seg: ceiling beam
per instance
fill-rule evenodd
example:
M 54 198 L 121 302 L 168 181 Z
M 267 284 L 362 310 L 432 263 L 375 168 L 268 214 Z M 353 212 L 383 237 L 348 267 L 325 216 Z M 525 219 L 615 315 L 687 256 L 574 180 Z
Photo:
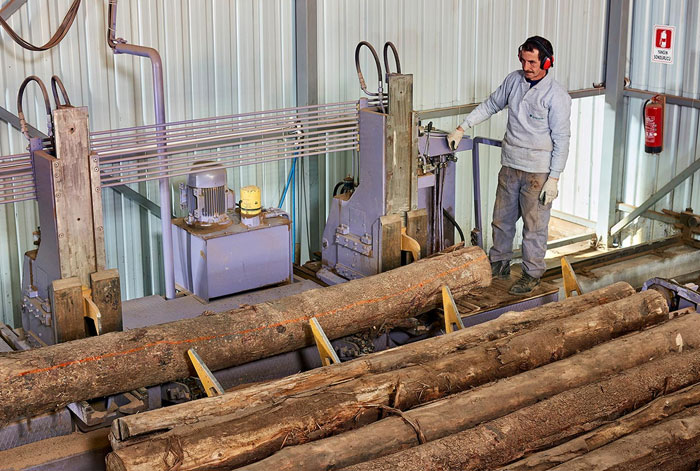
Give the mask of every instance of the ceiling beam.
M 7 0 L 0 9 L 0 15 L 5 21 L 9 18 L 20 8 L 28 1 L 26 0 Z

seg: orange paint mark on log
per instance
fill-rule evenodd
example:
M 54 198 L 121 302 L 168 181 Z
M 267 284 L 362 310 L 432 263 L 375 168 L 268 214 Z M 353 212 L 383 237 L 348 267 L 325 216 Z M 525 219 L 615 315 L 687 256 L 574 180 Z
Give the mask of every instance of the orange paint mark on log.
M 73 365 L 91 362 L 113 357 L 128 355 L 161 345 L 178 345 L 247 334 L 303 321 L 307 321 L 312 317 L 318 318 L 348 310 L 360 305 L 378 303 L 407 293 L 422 287 L 428 283 L 448 275 L 456 271 L 464 269 L 487 256 L 483 255 L 464 264 L 440 273 L 433 277 L 422 281 L 403 290 L 377 298 L 358 301 L 342 307 L 319 313 L 314 316 L 305 315 L 300 317 L 236 332 L 178 340 L 165 340 L 149 343 L 142 346 L 118 352 L 113 352 L 70 361 L 48 367 L 35 369 L 22 372 L 14 376 L 19 377 L 51 371 L 68 367 Z

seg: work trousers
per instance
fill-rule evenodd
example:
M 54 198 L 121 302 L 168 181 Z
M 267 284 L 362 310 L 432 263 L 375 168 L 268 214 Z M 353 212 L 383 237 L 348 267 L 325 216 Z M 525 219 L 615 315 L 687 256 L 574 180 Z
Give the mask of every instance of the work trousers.
M 548 173 L 531 173 L 507 167 L 502 167 L 498 176 L 498 184 L 492 222 L 493 238 L 493 245 L 490 250 L 489 257 L 491 262 L 513 259 L 513 242 L 516 230 L 516 223 L 519 218 L 523 217 L 522 265 L 523 271 L 533 277 L 540 278 L 543 274 L 546 268 L 544 261 L 551 208 L 551 204 L 543 205 L 539 198 L 541 190 L 548 177 Z

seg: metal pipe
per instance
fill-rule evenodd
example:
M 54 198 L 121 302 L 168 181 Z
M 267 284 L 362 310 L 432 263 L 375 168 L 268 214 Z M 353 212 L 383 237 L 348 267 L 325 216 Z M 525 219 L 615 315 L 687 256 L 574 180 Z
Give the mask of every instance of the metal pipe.
M 110 0 L 109 9 L 109 24 L 107 40 L 108 44 L 113 50 L 115 54 L 127 54 L 147 58 L 151 61 L 153 80 L 156 129 L 162 132 L 165 128 L 165 105 L 162 60 L 157 50 L 153 48 L 126 44 L 124 40 L 116 39 L 117 0 Z M 162 234 L 162 246 L 164 266 L 165 294 L 166 299 L 175 299 L 174 265 L 171 220 L 171 191 L 168 177 L 163 177 L 160 181 L 160 207 Z M 164 143 L 159 145 L 164 147 Z
M 472 155 L 473 185 L 475 218 L 475 228 L 472 232 L 472 237 L 477 240 L 472 240 L 472 243 L 476 242 L 479 247 L 484 248 L 483 237 L 481 202 L 480 174 L 479 151 L 479 144 L 483 144 L 501 147 L 501 141 L 482 137 L 475 137 L 473 140 Z
M 102 184 L 125 179 L 130 177 L 123 177 L 115 176 L 115 174 L 132 172 L 131 176 L 142 175 L 167 174 L 171 176 L 176 176 L 170 173 L 165 173 L 185 167 L 191 173 L 193 163 L 199 161 L 212 160 L 212 156 L 205 154 L 196 154 L 193 156 L 188 156 L 178 159 L 177 164 L 169 164 L 174 169 L 163 169 L 162 165 L 148 165 L 135 169 L 127 169 L 121 172 L 119 167 L 108 168 L 104 173 L 109 173 L 108 178 L 101 178 Z M 254 155 L 237 161 L 254 161 L 251 163 L 260 163 L 254 160 L 268 156 L 286 155 L 290 152 L 293 152 L 300 147 L 296 144 L 288 148 L 277 146 L 262 147 L 267 151 L 260 155 Z M 320 140 L 321 144 L 317 142 L 312 142 L 312 144 L 317 144 L 313 149 L 319 152 L 315 153 L 324 153 L 323 149 L 332 149 L 339 144 L 346 144 L 350 142 L 354 143 L 353 146 L 357 146 L 357 134 L 353 134 L 334 139 L 331 145 L 323 145 L 322 143 L 326 139 Z M 245 154 L 245 149 L 239 149 L 238 151 L 229 155 L 219 156 L 219 158 L 234 157 Z M 161 169 L 157 172 L 151 172 L 156 168 Z M 258 149 L 254 154 L 261 154 Z
M 264 134 L 276 134 L 287 133 L 292 134 L 308 131 L 303 131 L 296 126 L 272 127 L 266 129 L 262 129 L 258 126 L 253 125 L 245 129 L 221 131 L 216 133 L 211 132 L 198 137 L 197 135 L 185 134 L 183 139 L 179 133 L 173 138 L 171 133 L 166 133 L 163 137 L 156 139 L 136 139 L 124 142 L 120 145 L 114 146 L 91 147 L 91 151 L 98 155 L 105 155 L 108 153 L 125 153 L 120 151 L 135 149 L 133 153 L 149 147 L 153 148 L 158 144 L 168 142 L 168 147 L 172 147 L 176 144 L 181 145 L 195 143 L 218 142 L 227 138 L 232 139 L 241 136 L 252 136 Z M 333 128 L 337 126 L 352 125 L 357 128 L 357 121 L 354 117 L 351 119 L 343 119 L 335 118 L 327 120 L 320 120 L 316 122 L 304 123 L 307 129 Z
M 315 131 L 309 133 L 302 138 L 292 139 L 281 141 L 286 138 L 277 136 L 255 138 L 256 136 L 247 139 L 236 145 L 236 147 L 269 142 L 283 141 L 280 144 L 295 145 L 300 145 L 316 138 L 319 134 L 325 138 L 335 137 L 349 133 L 357 134 L 358 130 L 354 127 L 348 127 L 337 130 L 331 134 L 323 130 Z M 109 159 L 110 156 L 100 156 L 101 165 L 115 164 L 109 167 L 111 169 L 120 164 L 132 161 L 141 161 L 159 156 L 158 153 L 145 154 L 139 153 L 136 155 L 129 155 L 124 158 L 124 154 L 120 154 L 115 159 Z M 169 156 L 193 152 L 203 149 L 196 147 L 186 147 L 184 148 L 176 148 L 164 152 L 163 155 Z M 199 155 L 208 155 L 212 156 L 216 155 L 222 151 L 204 153 Z M 224 147 L 234 147 L 233 145 L 227 146 L 218 145 L 217 148 Z M 176 159 L 168 159 L 171 161 L 176 161 Z
M 303 152 L 298 152 L 298 150 L 293 150 L 280 154 L 269 154 L 276 157 L 258 161 L 254 160 L 265 156 L 254 157 L 238 160 L 231 163 L 221 162 L 217 163 L 223 168 L 234 168 L 254 164 L 260 164 L 269 163 L 296 157 L 305 157 L 313 155 L 350 150 L 357 150 L 357 144 L 349 145 L 342 143 L 330 146 L 322 146 L 308 149 Z M 146 174 L 152 176 L 131 179 L 125 178 L 120 181 L 101 185 L 103 187 L 109 187 L 121 184 L 129 184 L 154 180 L 160 178 L 160 176 L 152 174 L 157 172 Z M 192 169 L 186 169 L 169 175 L 172 177 L 183 176 L 190 174 Z M 194 159 L 193 162 L 199 161 L 199 159 Z
M 302 113 L 291 115 L 271 116 L 252 119 L 231 120 L 214 123 L 183 127 L 169 128 L 165 128 L 168 136 L 178 133 L 192 133 L 196 131 L 200 134 L 219 131 L 217 128 L 244 129 L 263 125 L 277 124 L 278 126 L 289 125 L 323 119 L 356 117 L 358 112 L 354 109 L 349 110 L 328 111 L 309 113 Z M 115 141 L 119 142 L 129 139 L 150 139 L 157 134 L 154 130 L 146 132 L 136 132 L 128 134 L 91 139 L 91 146 L 96 147 L 102 147 L 112 145 Z M 279 124 L 281 120 L 283 124 Z
M 284 112 L 299 110 L 314 110 L 323 108 L 342 107 L 349 105 L 348 108 L 357 108 L 357 101 L 349 101 L 345 102 L 339 102 L 328 104 L 303 106 L 261 111 L 257 111 L 223 116 L 202 118 L 166 123 L 166 126 L 172 126 L 217 120 L 233 118 Z M 141 125 L 132 127 L 113 130 L 94 131 L 90 133 L 91 137 L 99 135 L 145 129 L 156 127 L 156 125 Z

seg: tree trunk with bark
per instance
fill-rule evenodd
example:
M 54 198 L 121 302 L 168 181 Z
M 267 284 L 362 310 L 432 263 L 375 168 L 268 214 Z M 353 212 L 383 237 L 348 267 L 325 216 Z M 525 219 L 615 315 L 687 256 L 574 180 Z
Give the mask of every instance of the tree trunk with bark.
M 490 469 L 520 458 L 529 451 L 548 447 L 577 435 L 594 429 L 630 412 L 661 394 L 678 390 L 700 381 L 700 349 L 681 353 L 672 353 L 658 359 L 615 375 L 605 380 L 561 393 L 548 399 L 477 427 L 382 458 L 345 468 L 345 471 L 400 471 L 452 470 L 469 471 Z M 677 332 L 681 339 L 686 332 Z
M 475 288 L 489 286 L 491 279 L 490 265 L 484 252 L 477 247 L 468 247 L 427 259 L 384 273 L 331 287 L 308 291 L 271 302 L 248 306 L 218 314 L 94 337 L 28 351 L 0 355 L 0 425 L 18 417 L 31 416 L 80 400 L 99 397 L 174 380 L 191 375 L 191 367 L 186 352 L 194 347 L 210 369 L 217 370 L 304 347 L 313 343 L 309 319 L 316 316 L 330 340 L 401 318 L 412 317 L 437 306 L 441 300 L 441 287 L 446 284 L 457 297 Z
M 696 470 L 700 455 L 700 407 L 695 407 L 659 424 L 640 430 L 589 453 L 556 467 L 551 471 L 586 471 L 590 470 L 603 471 L 675 471 Z
M 499 469 L 498 471 L 544 471 L 549 470 L 616 441 L 621 438 L 655 424 L 669 417 L 681 413 L 685 414 L 687 408 L 692 408 L 697 416 L 700 412 L 696 406 L 700 403 L 700 385 L 696 384 L 675 393 L 660 397 L 649 404 L 607 425 L 555 447 L 536 453 L 516 462 Z
M 371 460 L 417 446 L 423 441 L 433 441 L 505 415 L 567 390 L 597 381 L 607 376 L 644 363 L 678 349 L 673 333 L 680 331 L 691 332 L 684 338 L 686 348 L 700 348 L 700 332 L 692 331 L 693 326 L 700 326 L 700 319 L 675 321 L 634 335 L 608 342 L 568 358 L 468 391 L 410 410 L 400 416 L 387 418 L 361 428 L 320 440 L 284 448 L 270 457 L 244 467 L 239 471 L 290 471 L 301 469 L 308 471 L 321 471 L 336 469 Z M 674 413 L 689 405 L 700 403 L 700 387 L 692 392 L 686 392 L 683 396 L 664 398 L 665 403 L 650 407 L 647 421 L 664 413 Z M 503 470 L 530 471 L 537 468 L 520 467 L 516 468 L 507 467 Z M 559 455 L 566 456 L 568 448 Z
M 317 439 L 376 421 L 382 408 L 389 407 L 403 410 L 471 387 L 537 367 L 567 356 L 630 331 L 668 319 L 668 308 L 665 300 L 658 292 L 646 291 L 568 318 L 561 319 L 519 335 L 491 342 L 416 366 L 376 375 L 368 375 L 352 381 L 308 393 L 283 397 L 275 404 L 239 411 L 231 417 L 224 417 L 192 426 L 183 426 L 143 442 L 119 449 L 108 456 L 108 469 L 149 470 L 167 469 L 167 457 L 174 446 L 182 450 L 182 460 L 178 464 L 180 471 L 242 465 L 267 457 L 285 445 L 292 445 Z
M 370 355 L 344 363 L 316 369 L 259 385 L 238 389 L 234 392 L 214 397 L 201 399 L 193 403 L 185 403 L 154 411 L 127 416 L 113 421 L 111 439 L 114 450 L 128 444 L 130 440 L 146 434 L 165 431 L 179 425 L 203 422 L 219 417 L 229 411 L 241 410 L 261 404 L 278 402 L 283 396 L 305 393 L 365 375 L 382 373 L 431 361 L 457 351 L 462 351 L 487 341 L 491 341 L 542 325 L 546 322 L 587 311 L 592 308 L 631 296 L 635 291 L 628 283 L 620 282 L 580 296 L 576 296 L 521 312 L 508 312 L 493 320 L 446 335 L 439 336 Z

